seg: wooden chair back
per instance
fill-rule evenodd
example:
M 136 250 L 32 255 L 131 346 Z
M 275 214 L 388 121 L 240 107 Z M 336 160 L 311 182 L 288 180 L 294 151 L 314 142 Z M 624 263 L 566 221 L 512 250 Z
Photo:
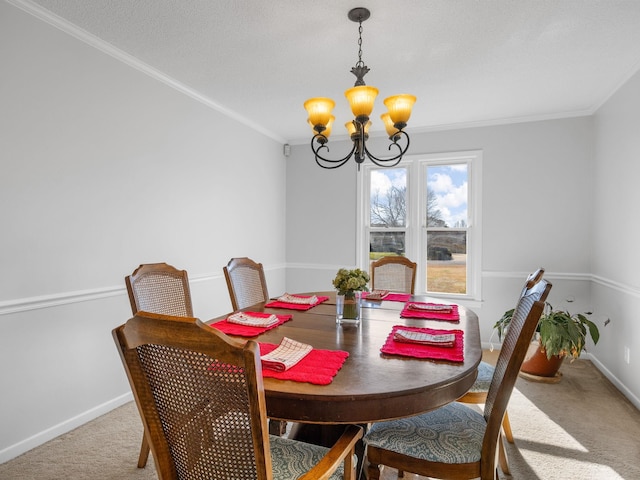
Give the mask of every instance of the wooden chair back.
M 125 277 L 125 281 L 133 314 L 142 311 L 157 313 L 176 316 L 193 317 L 193 310 L 190 292 L 188 276 L 186 270 L 179 270 L 172 266 L 165 263 L 142 264 L 130 275 Z
M 289 478 L 329 479 L 341 467 L 344 479 L 355 480 L 354 452 L 356 444 L 362 436 L 362 428 L 349 425 L 329 450 L 288 439 L 273 438 L 273 449 L 268 433 L 265 397 L 259 347 L 255 341 L 239 342 L 194 318 L 140 312 L 112 332 L 134 396 L 154 458 L 159 480 L 205 480 L 226 479 L 272 480 L 274 476 L 272 459 L 276 457 L 281 473 Z
M 125 277 L 125 281 L 132 311 L 134 315 L 140 311 L 150 312 L 169 315 L 187 317 L 193 317 L 193 312 L 187 272 L 183 270 L 179 270 L 172 266 L 165 263 L 142 264 L 130 275 Z M 147 437 L 143 435 L 138 461 L 138 468 L 145 468 L 150 450 Z
M 258 303 L 264 302 L 269 298 L 266 281 L 262 264 L 254 261 L 246 257 L 232 258 L 227 265 L 223 269 L 228 289 L 233 311 L 239 310 Z
M 486 377 L 493 378 L 494 367 L 483 361 L 479 367 L 478 377 L 470 390 L 456 401 L 461 403 L 478 404 L 485 404 L 487 397 L 490 381 Z M 544 272 L 544 268 L 540 268 L 527 277 L 522 291 L 520 295 L 526 294 L 527 290 L 531 288 L 542 279 Z M 509 443 L 514 443 L 514 439 L 508 412 L 505 410 L 502 426 L 504 436 Z M 500 455 L 500 460 L 503 471 L 507 474 L 509 473 L 508 461 L 506 457 L 506 453 L 501 448 Z
M 528 276 L 522 291 L 521 296 L 525 294 L 527 290 L 532 288 L 535 285 L 542 280 L 545 271 L 544 268 L 539 268 Z
M 234 341 L 196 319 L 140 312 L 125 324 L 115 329 L 113 333 L 141 415 L 160 479 L 250 478 L 265 479 L 270 478 L 271 465 L 264 392 L 262 383 L 259 348 L 256 342 L 250 340 L 244 344 Z
M 542 279 L 542 274 L 536 273 L 530 278 L 514 310 L 513 316 L 503 341 L 485 403 L 484 416 L 487 421 L 487 426 L 483 440 L 481 470 L 481 479 L 495 478 L 495 461 L 500 438 L 501 426 L 505 412 L 522 364 L 544 308 L 545 302 L 552 285 L 548 282 Z
M 414 294 L 417 264 L 402 256 L 385 256 L 371 263 L 371 275 L 372 289 L 387 290 L 395 292 Z

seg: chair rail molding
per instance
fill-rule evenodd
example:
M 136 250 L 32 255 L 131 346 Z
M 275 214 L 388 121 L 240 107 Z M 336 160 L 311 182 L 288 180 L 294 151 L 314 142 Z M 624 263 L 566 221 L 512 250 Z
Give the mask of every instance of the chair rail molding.
M 127 295 L 125 285 L 75 291 L 62 292 L 54 294 L 0 301 L 0 316 L 39 309 L 50 308 L 63 305 L 97 300 L 120 295 Z M 640 290 L 636 287 L 611 280 L 597 275 L 576 273 L 546 272 L 545 277 L 552 280 L 589 281 L 618 292 L 640 299 Z M 334 272 L 341 268 L 355 268 L 355 266 L 335 265 L 308 263 L 290 263 L 265 267 L 265 271 L 285 269 L 327 271 Z M 482 278 L 509 278 L 520 279 L 526 277 L 527 272 L 495 271 L 486 271 L 482 273 Z M 224 276 L 220 273 L 204 273 L 190 277 L 190 284 L 212 281 L 224 281 Z
M 640 298 L 640 288 L 618 282 L 602 277 L 598 275 L 591 275 L 591 281 L 596 284 L 619 292 L 625 294 L 632 296 L 636 298 Z
M 64 305 L 97 300 L 120 295 L 128 296 L 123 280 L 123 286 L 111 286 L 93 289 L 62 292 L 54 294 L 21 298 L 10 300 L 0 301 L 0 316 L 46 308 L 50 308 Z M 189 277 L 189 281 L 190 285 L 204 282 L 217 281 L 225 282 L 223 273 L 209 272 L 194 275 Z M 265 271 L 269 271 L 282 270 L 288 267 L 284 264 L 277 264 L 270 266 L 265 266 Z
M 36 296 L 4 301 L 0 301 L 0 316 L 39 309 L 56 307 L 58 306 L 98 300 L 115 296 L 123 295 L 127 295 L 126 286 L 111 286 L 85 290 L 62 292 L 50 295 Z M 199 283 L 214 280 L 224 280 L 223 275 L 210 273 L 197 275 L 189 279 L 191 284 Z

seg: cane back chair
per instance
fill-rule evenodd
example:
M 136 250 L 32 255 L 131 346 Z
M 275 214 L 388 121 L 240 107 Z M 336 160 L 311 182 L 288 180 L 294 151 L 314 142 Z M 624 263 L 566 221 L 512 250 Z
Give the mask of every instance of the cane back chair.
M 416 270 L 417 264 L 402 256 L 385 256 L 376 261 L 372 262 L 371 269 L 372 289 L 376 290 L 387 290 L 400 293 L 407 293 L 414 294 L 415 286 Z
M 468 392 L 456 401 L 471 404 L 485 404 L 490 384 L 495 370 L 494 366 L 484 361 L 479 364 L 478 371 L 476 380 Z M 528 276 L 522 294 L 535 285 L 542 277 L 545 269 L 541 268 Z M 507 410 L 505 412 L 502 425 L 505 439 L 510 443 L 515 443 Z M 505 473 L 509 473 L 508 463 L 505 458 L 501 462 L 502 468 Z
M 266 301 L 269 298 L 266 281 L 262 264 L 254 261 L 246 257 L 232 258 L 227 265 L 223 269 L 233 310 L 236 311 L 258 303 Z
M 143 311 L 178 316 L 193 317 L 192 303 L 190 293 L 188 275 L 185 270 L 179 270 L 172 266 L 165 263 L 141 264 L 131 275 L 124 277 L 133 314 Z M 147 439 L 143 436 L 138 462 L 138 468 L 145 468 L 149 453 L 149 445 Z
M 196 319 L 141 312 L 112 331 L 142 419 L 160 480 L 187 479 L 191 480 L 240 479 L 354 479 L 355 471 L 354 448 L 363 433 L 359 427 L 349 426 L 331 449 L 268 435 L 265 398 L 258 344 L 254 341 L 238 342 Z
M 407 418 L 373 424 L 365 436 L 369 479 L 379 479 L 381 465 L 391 466 L 402 473 L 406 471 L 427 477 L 456 480 L 480 478 L 484 480 L 495 480 L 497 476 L 497 461 L 502 440 L 501 426 L 505 411 L 522 363 L 544 307 L 544 302 L 552 285 L 540 278 L 536 284 L 524 291 L 515 308 L 513 317 L 503 342 L 482 414 L 457 401 L 430 412 Z
M 179 270 L 172 266 L 165 263 L 142 264 L 130 275 L 125 277 L 125 281 L 133 314 L 142 311 L 178 316 L 193 317 L 192 303 L 190 293 L 188 275 L 185 270 Z

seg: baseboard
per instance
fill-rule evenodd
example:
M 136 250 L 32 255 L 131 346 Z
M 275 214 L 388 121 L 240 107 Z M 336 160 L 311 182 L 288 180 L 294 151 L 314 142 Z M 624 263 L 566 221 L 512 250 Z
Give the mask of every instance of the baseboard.
M 640 411 L 640 399 L 636 396 L 609 370 L 599 361 L 597 357 L 592 354 L 587 352 L 582 352 L 581 358 L 591 361 L 596 368 L 632 403 Z M 483 350 L 500 350 L 500 345 L 493 345 L 489 342 L 482 342 L 482 346 Z
M 91 409 L 28 438 L 6 448 L 0 451 L 0 464 L 8 461 L 53 439 L 103 415 L 133 400 L 132 392 L 130 392 Z
M 607 369 L 605 365 L 600 362 L 593 354 L 587 354 L 588 357 L 596 367 L 624 396 L 640 411 L 640 399 L 631 392 L 611 371 Z

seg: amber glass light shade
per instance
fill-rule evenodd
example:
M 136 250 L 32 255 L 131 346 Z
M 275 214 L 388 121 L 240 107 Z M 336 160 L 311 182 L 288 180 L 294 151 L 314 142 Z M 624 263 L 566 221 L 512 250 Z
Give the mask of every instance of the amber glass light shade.
M 309 115 L 309 122 L 314 126 L 320 125 L 327 126 L 331 118 L 331 112 L 335 105 L 335 102 L 331 99 L 323 97 L 316 97 L 308 100 L 304 103 L 304 107 L 307 111 Z
M 357 128 L 354 122 L 355 121 L 350 121 L 344 124 L 348 132 L 349 136 L 351 136 L 356 133 L 357 133 Z M 368 135 L 370 127 L 371 127 L 372 123 L 373 122 L 369 121 L 365 124 L 364 129 L 365 135 Z
M 345 91 L 345 95 L 350 105 L 352 112 L 355 117 L 364 116 L 369 116 L 373 110 L 375 99 L 378 93 L 378 89 L 374 87 L 364 85 L 351 88 Z
M 327 138 L 330 136 L 332 128 L 335 118 L 335 116 L 331 115 L 329 120 L 325 127 L 325 129 L 322 133 L 322 135 L 323 135 Z
M 349 136 L 351 136 L 356 133 L 357 130 L 355 125 L 353 121 L 350 121 L 345 123 L 345 128 L 347 129 Z
M 391 96 L 384 100 L 384 103 L 388 110 L 391 120 L 394 124 L 399 123 L 406 124 L 410 117 L 413 106 L 416 100 L 416 96 L 405 94 Z
M 394 123 L 391 119 L 390 114 L 387 112 L 380 116 L 385 126 L 386 131 L 389 137 L 390 138 L 391 138 L 398 132 L 398 128 L 394 127 Z

